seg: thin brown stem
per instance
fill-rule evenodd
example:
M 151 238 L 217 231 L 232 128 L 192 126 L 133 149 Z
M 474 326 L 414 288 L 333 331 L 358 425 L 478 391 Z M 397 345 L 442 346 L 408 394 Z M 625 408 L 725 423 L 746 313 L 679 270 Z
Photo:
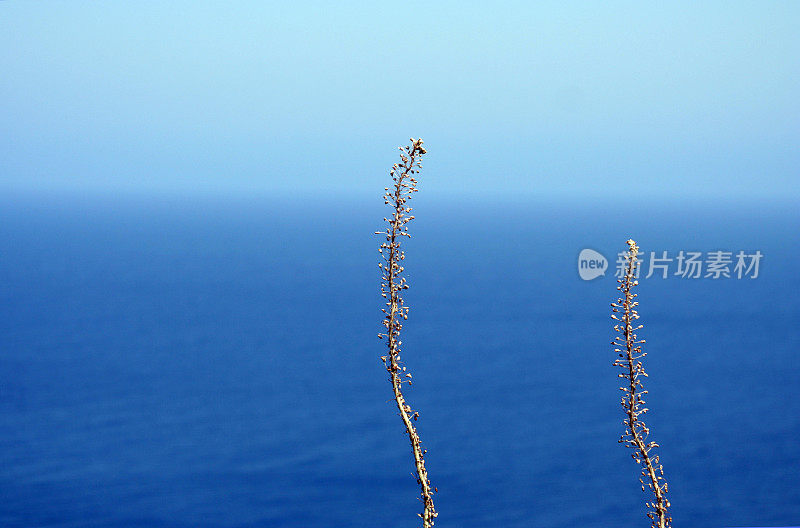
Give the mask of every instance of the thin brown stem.
M 385 235 L 385 240 L 381 245 L 380 251 L 385 259 L 380 265 L 383 272 L 381 290 L 382 295 L 386 300 L 386 308 L 383 309 L 385 333 L 378 335 L 387 339 L 388 354 L 382 358 L 390 379 L 396 404 L 411 443 L 417 475 L 417 480 L 421 489 L 421 499 L 424 505 L 423 513 L 418 515 L 423 519 L 423 528 L 431 528 L 438 514 L 435 510 L 432 497 L 433 491 L 427 475 L 424 458 L 425 451 L 422 447 L 419 436 L 413 423 L 420 415 L 407 404 L 402 391 L 403 382 L 411 383 L 411 375 L 401 363 L 400 354 L 402 321 L 406 320 L 408 315 L 408 307 L 404 305 L 401 292 L 409 286 L 402 275 L 403 269 L 402 262 L 405 257 L 400 242 L 402 236 L 408 237 L 407 224 L 415 217 L 407 215 L 412 209 L 405 204 L 417 190 L 415 176 L 421 167 L 421 156 L 426 153 L 421 139 L 415 140 L 412 137 L 410 146 L 401 148 L 401 163 L 393 166 L 390 172 L 394 187 L 385 189 L 384 202 L 392 208 L 391 218 L 386 218 L 387 226 L 385 231 L 375 233 Z
M 628 383 L 619 389 L 626 393 L 621 400 L 626 416 L 625 425 L 627 429 L 618 441 L 635 450 L 632 456 L 641 466 L 640 482 L 644 491 L 646 486 L 654 494 L 654 501 L 646 504 L 651 509 L 647 514 L 651 520 L 653 528 L 670 528 L 672 522 L 667 510 L 671 505 L 666 496 L 668 486 L 663 476 L 663 468 L 659 462 L 659 456 L 652 452 L 659 445 L 648 440 L 649 430 L 640 417 L 649 410 L 643 406 L 645 402 L 643 396 L 647 393 L 642 384 L 642 378 L 647 377 L 641 359 L 647 355 L 640 349 L 645 340 L 638 340 L 635 332 L 643 326 L 632 326 L 639 317 L 636 307 L 638 303 L 633 288 L 638 285 L 637 276 L 638 257 L 639 248 L 633 240 L 627 240 L 629 250 L 625 256 L 626 264 L 624 276 L 620 279 L 618 289 L 623 295 L 612 306 L 612 318 L 620 323 L 613 328 L 620 334 L 612 343 L 621 348 L 614 348 L 618 356 L 614 364 L 625 371 L 618 376 L 626 379 Z

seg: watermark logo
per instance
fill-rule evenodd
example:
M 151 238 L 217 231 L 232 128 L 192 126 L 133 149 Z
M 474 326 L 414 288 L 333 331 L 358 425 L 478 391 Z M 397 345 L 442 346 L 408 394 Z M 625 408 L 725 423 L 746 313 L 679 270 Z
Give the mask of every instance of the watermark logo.
M 605 274 L 608 267 L 608 260 L 600 253 L 594 250 L 586 248 L 581 251 L 578 258 L 578 272 L 582 280 L 589 281 Z
M 764 256 L 760 250 L 747 252 L 743 250 L 733 251 L 718 250 L 706 252 L 681 250 L 671 254 L 667 251 L 654 251 L 641 253 L 635 273 L 636 278 L 648 279 L 654 276 L 662 279 L 675 278 L 690 280 L 699 279 L 756 279 L 759 275 L 761 262 Z M 608 261 L 603 255 L 593 249 L 582 249 L 578 258 L 578 272 L 581 279 L 589 281 L 606 274 L 608 267 Z M 626 253 L 618 253 L 616 263 L 614 277 L 621 278 L 626 272 Z

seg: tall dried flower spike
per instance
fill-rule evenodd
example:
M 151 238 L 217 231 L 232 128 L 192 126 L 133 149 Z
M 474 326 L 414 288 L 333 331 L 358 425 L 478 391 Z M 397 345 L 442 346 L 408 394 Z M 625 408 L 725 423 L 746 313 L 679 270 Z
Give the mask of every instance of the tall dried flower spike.
M 420 439 L 413 423 L 420 416 L 406 402 L 402 392 L 402 383 L 411 384 L 411 375 L 401 363 L 400 353 L 402 321 L 408 319 L 408 307 L 404 305 L 401 293 L 410 286 L 402 275 L 404 269 L 401 262 L 406 258 L 400 244 L 403 236 L 409 237 L 408 224 L 415 217 L 409 215 L 412 209 L 407 204 L 413 193 L 418 192 L 416 176 L 421 168 L 421 157 L 426 153 L 422 139 L 412 139 L 409 146 L 400 148 L 401 163 L 394 164 L 390 172 L 394 186 L 385 189 L 384 202 L 391 207 L 391 217 L 383 219 L 388 223 L 386 229 L 375 233 L 386 236 L 379 250 L 383 257 L 380 265 L 382 272 L 381 295 L 386 300 L 383 323 L 386 332 L 378 335 L 387 340 L 388 354 L 381 357 L 389 376 L 396 404 L 410 440 L 417 474 L 417 481 L 421 489 L 421 499 L 424 505 L 423 513 L 418 515 L 422 518 L 423 528 L 431 528 L 437 515 L 432 498 L 433 490 L 427 475 L 423 456 L 426 452 L 421 446 Z
M 637 340 L 637 332 L 643 325 L 633 326 L 639 318 L 636 308 L 638 304 L 633 288 L 639 284 L 636 278 L 639 248 L 633 240 L 627 240 L 629 248 L 625 258 L 625 274 L 618 282 L 618 289 L 622 296 L 612 306 L 612 318 L 618 323 L 613 327 L 618 334 L 612 343 L 618 356 L 614 364 L 624 371 L 618 376 L 626 381 L 620 389 L 623 393 L 621 403 L 626 417 L 624 423 L 626 430 L 618 441 L 633 450 L 632 457 L 641 467 L 640 483 L 643 491 L 647 488 L 653 493 L 654 501 L 645 503 L 648 509 L 647 515 L 651 520 L 652 528 L 670 528 L 672 520 L 667 510 L 671 505 L 666 496 L 668 487 L 658 455 L 653 451 L 659 444 L 648 440 L 649 430 L 640 417 L 647 412 L 643 396 L 647 393 L 642 384 L 642 379 L 648 376 L 641 361 L 646 355 L 641 348 L 642 340 Z

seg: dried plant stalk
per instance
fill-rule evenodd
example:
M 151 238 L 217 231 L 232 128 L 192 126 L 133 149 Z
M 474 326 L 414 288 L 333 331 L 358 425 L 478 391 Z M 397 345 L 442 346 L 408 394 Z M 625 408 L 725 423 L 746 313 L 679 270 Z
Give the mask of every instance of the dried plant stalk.
M 383 322 L 386 331 L 378 336 L 387 340 L 388 354 L 381 357 L 389 375 L 397 407 L 411 443 L 424 509 L 422 514 L 418 514 L 422 519 L 424 528 L 432 527 L 437 516 L 432 497 L 433 491 L 427 475 L 424 458 L 425 451 L 421 446 L 420 439 L 413 423 L 420 415 L 407 404 L 402 392 L 403 383 L 411 384 L 411 375 L 401 363 L 400 353 L 402 321 L 408 318 L 408 307 L 404 305 L 401 293 L 410 286 L 402 275 L 404 269 L 402 265 L 405 256 L 401 246 L 402 237 L 409 237 L 408 224 L 415 217 L 409 215 L 412 209 L 406 203 L 417 190 L 417 181 L 414 175 L 419 173 L 422 155 L 426 154 L 422 139 L 410 139 L 410 146 L 400 148 L 401 163 L 393 165 L 390 173 L 394 186 L 385 189 L 384 202 L 392 208 L 392 217 L 383 219 L 388 223 L 386 229 L 375 233 L 386 237 L 379 249 L 384 259 L 379 265 L 382 271 L 381 293 L 386 302 L 386 307 L 381 310 L 385 316 Z
M 644 492 L 648 487 L 654 495 L 654 502 L 647 502 L 648 511 L 647 515 L 651 520 L 653 528 L 670 528 L 672 520 L 666 509 L 672 506 L 666 497 L 668 487 L 658 455 L 652 451 L 659 445 L 652 441 L 648 441 L 649 429 L 640 418 L 647 410 L 643 396 L 647 393 L 642 384 L 642 378 L 647 377 L 641 359 L 647 355 L 640 349 L 645 340 L 637 340 L 637 332 L 643 325 L 633 326 L 639 318 L 636 308 L 638 302 L 634 300 L 637 296 L 632 290 L 638 283 L 636 276 L 639 248 L 633 240 L 627 240 L 629 249 L 625 257 L 626 274 L 620 279 L 618 288 L 622 295 L 612 306 L 612 318 L 619 323 L 613 327 L 619 334 L 612 343 L 618 356 L 614 364 L 624 370 L 618 377 L 626 379 L 626 384 L 619 389 L 624 392 L 621 403 L 626 415 L 624 422 L 626 429 L 619 442 L 634 450 L 632 457 L 641 467 L 640 481 Z

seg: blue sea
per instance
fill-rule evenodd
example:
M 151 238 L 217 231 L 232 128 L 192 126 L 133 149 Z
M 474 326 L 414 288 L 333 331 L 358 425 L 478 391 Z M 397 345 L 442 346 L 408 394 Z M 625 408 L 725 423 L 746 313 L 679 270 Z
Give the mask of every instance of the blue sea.
M 0 201 L 0 527 L 405 527 L 417 525 L 421 507 L 410 450 L 381 361 L 378 232 L 385 214 L 379 192 L 374 196 L 237 196 L 11 194 Z M 422 414 L 418 421 L 441 527 L 649 527 L 635 461 L 617 441 L 623 429 L 609 305 L 616 299 L 614 267 L 628 237 L 634 237 L 644 252 L 762 252 L 758 278 L 689 279 L 678 276 L 641 278 L 639 289 L 649 411 L 644 417 L 660 447 L 675 527 L 800 526 L 800 243 L 800 209 L 773 203 L 640 202 L 634 196 L 597 200 L 430 198 L 418 193 L 405 256 L 410 316 L 403 330 L 403 358 L 415 381 L 406 398 Z M 577 256 L 586 247 L 608 257 L 609 273 L 589 282 L 578 277 Z

